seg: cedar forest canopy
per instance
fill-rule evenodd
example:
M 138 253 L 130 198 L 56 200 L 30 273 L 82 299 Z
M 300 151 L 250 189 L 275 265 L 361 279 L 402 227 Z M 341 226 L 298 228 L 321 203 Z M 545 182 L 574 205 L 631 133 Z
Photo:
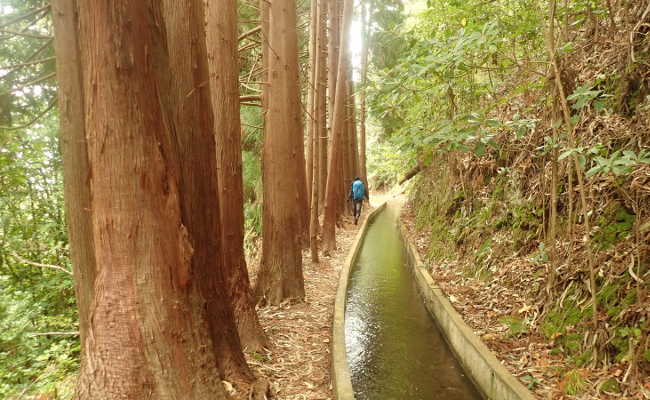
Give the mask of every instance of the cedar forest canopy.
M 53 393 L 62 398 L 138 397 L 144 385 L 162 397 L 225 398 L 221 379 L 251 384 L 254 380 L 243 353 L 269 344 L 255 313 L 255 303 L 272 305 L 305 296 L 301 250 L 309 246 L 312 260 L 336 248 L 337 225 L 346 215 L 347 182 L 359 174 L 375 190 L 401 184 L 408 189 L 417 228 L 426 234 L 428 262 L 441 273 L 458 273 L 494 292 L 516 291 L 520 297 L 497 298 L 493 323 L 507 330 L 501 339 L 518 349 L 517 343 L 539 343 L 548 353 L 525 350 L 530 367 L 517 373 L 538 396 L 558 395 L 593 398 L 620 395 L 638 399 L 648 395 L 650 360 L 648 321 L 650 155 L 648 66 L 650 3 L 630 0 L 366 1 L 181 1 L 107 2 L 4 0 L 0 8 L 0 395 L 8 397 Z M 247 278 L 252 261 L 261 264 L 254 287 Z M 198 347 L 209 348 L 199 368 L 192 361 Z M 88 373 L 97 365 L 108 366 L 104 381 Z M 188 375 L 201 377 L 202 387 L 190 385 Z M 121 381 L 123 393 L 112 392 L 114 381 Z M 155 367 L 148 360 L 152 353 L 161 355 Z

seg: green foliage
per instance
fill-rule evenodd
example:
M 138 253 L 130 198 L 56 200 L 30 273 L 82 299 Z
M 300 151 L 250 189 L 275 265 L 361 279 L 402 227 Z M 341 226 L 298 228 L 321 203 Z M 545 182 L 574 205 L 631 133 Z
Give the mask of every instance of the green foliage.
M 500 322 L 507 326 L 508 330 L 508 336 L 515 337 L 527 332 L 528 328 L 524 321 L 516 317 L 512 316 L 501 318 Z
M 626 238 L 631 232 L 635 219 L 634 215 L 629 214 L 624 208 L 620 207 L 618 208 L 614 207 L 614 211 L 609 214 L 602 215 L 598 217 L 597 222 L 599 229 L 593 238 L 595 245 L 599 248 L 604 250 L 609 248 L 616 243 Z
M 600 98 L 601 100 L 595 102 L 594 107 L 598 110 L 602 110 L 604 107 L 602 99 L 606 97 L 611 97 L 611 95 L 604 95 L 602 90 L 593 90 L 591 84 L 587 84 L 577 88 L 572 94 L 567 97 L 567 100 L 573 102 L 572 107 L 576 110 L 580 110 L 593 101 Z
M 618 382 L 615 378 L 610 378 L 603 382 L 601 386 L 600 387 L 600 392 L 602 393 L 617 394 L 621 392 L 620 384 Z
M 23 31 L 24 35 L 15 35 L 3 33 L 3 38 L 0 42 L 0 115 L 0 127 L 16 126 L 27 123 L 53 105 L 56 97 L 56 86 L 54 82 L 55 63 L 53 57 L 53 46 L 49 37 L 52 33 L 52 26 L 50 14 L 46 9 L 28 18 L 18 21 L 4 28 L 10 31 Z M 44 7 L 48 2 L 41 0 L 4 0 L 0 9 L 0 23 L 11 20 L 20 15 L 24 15 L 31 11 Z M 40 83 L 34 85 L 35 80 Z
M 637 327 L 624 326 L 616 329 L 614 336 L 611 342 L 615 349 L 615 358 L 617 362 L 630 361 L 633 355 L 632 354 L 640 340 L 642 333 L 641 329 Z
M 379 188 L 392 185 L 399 180 L 404 172 L 404 163 L 402 155 L 403 153 L 392 141 L 376 142 L 369 148 L 368 163 L 369 180 L 374 188 Z
M 382 123 L 384 138 L 392 141 L 396 147 L 404 151 L 402 155 L 406 160 L 414 152 L 427 161 L 432 159 L 430 153 L 439 150 L 458 149 L 482 156 L 499 150 L 492 138 L 500 131 L 509 130 L 520 137 L 534 129 L 536 121 L 515 115 L 512 120 L 501 121 L 491 117 L 490 113 L 496 105 L 505 100 L 496 96 L 499 83 L 507 77 L 507 71 L 513 67 L 511 42 L 523 40 L 525 47 L 517 50 L 527 53 L 542 47 L 541 32 L 543 13 L 536 1 L 524 1 L 515 3 L 495 2 L 488 7 L 481 1 L 437 1 L 428 3 L 429 8 L 409 20 L 401 34 L 400 57 L 393 67 L 385 68 L 380 62 L 372 78 L 369 102 L 371 115 Z M 536 82 L 526 82 L 523 87 Z
M 620 175 L 625 175 L 631 173 L 635 167 L 640 166 L 640 164 L 650 164 L 650 151 L 636 153 L 629 150 L 621 150 L 619 149 L 611 154 L 608 158 L 597 156 L 594 159 L 594 166 L 587 171 L 586 176 L 590 177 L 597 174 L 601 174 L 605 175 L 609 174 Z
M 570 395 L 578 395 L 582 393 L 585 389 L 587 385 L 586 381 L 582 375 L 579 370 L 569 370 L 564 376 L 563 381 L 565 388 L 565 392 Z
M 2 131 L 0 141 L 0 397 L 20 393 L 35 393 L 52 391 L 64 380 L 75 373 L 78 367 L 79 345 L 77 336 L 36 335 L 47 332 L 68 332 L 78 330 L 74 290 L 71 276 L 60 271 L 32 266 L 20 260 L 26 259 L 37 263 L 55 265 L 70 269 L 67 239 L 64 222 L 61 165 L 57 142 L 56 119 L 46 118 L 27 131 Z
M 576 305 L 575 300 L 567 299 L 561 307 L 550 311 L 545 317 L 541 325 L 541 330 L 548 339 L 556 339 L 560 345 L 564 345 L 571 351 L 575 352 L 579 347 L 576 341 L 582 339 L 575 336 L 564 336 L 577 326 L 591 317 L 592 311 L 590 307 L 582 308 Z M 567 296 L 571 298 L 571 293 Z

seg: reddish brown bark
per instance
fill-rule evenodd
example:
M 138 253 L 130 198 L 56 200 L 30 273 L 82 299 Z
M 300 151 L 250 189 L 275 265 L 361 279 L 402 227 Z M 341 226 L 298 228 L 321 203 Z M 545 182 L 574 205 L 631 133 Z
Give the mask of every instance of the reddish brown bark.
M 329 58 L 328 61 L 328 105 L 330 112 L 329 120 L 330 134 L 333 124 L 333 117 L 334 104 L 336 93 L 336 85 L 337 79 L 341 37 L 340 28 L 341 15 L 340 4 L 340 0 L 328 0 L 328 18 L 329 22 L 328 53 Z M 332 138 L 330 137 L 330 143 Z
M 223 262 L 227 272 L 226 279 L 227 287 L 231 297 L 240 339 L 248 351 L 260 351 L 266 344 L 266 338 L 257 317 L 254 301 L 247 272 L 243 246 L 244 234 L 243 192 L 241 146 L 241 129 L 239 113 L 239 72 L 237 48 L 237 11 L 236 2 L 232 0 L 223 0 L 218 2 L 207 2 L 207 43 L 209 51 L 210 85 L 216 137 L 219 192 L 221 207 L 221 230 Z
M 83 348 L 87 335 L 90 306 L 93 296 L 93 283 L 96 273 L 91 217 L 90 172 L 88 161 L 83 100 L 83 93 L 79 47 L 76 28 L 78 23 L 75 0 L 52 0 L 52 12 L 56 16 L 53 20 L 56 34 L 54 44 L 57 57 L 57 69 L 59 105 L 60 137 L 61 150 L 63 158 L 65 206 L 72 262 L 75 279 L 75 288 L 79 317 L 80 339 Z
M 215 148 L 215 136 L 230 130 L 231 123 L 222 120 L 219 113 L 213 118 L 210 86 L 206 84 L 209 78 L 207 57 L 204 7 L 202 0 L 163 0 L 169 53 L 174 55 L 170 60 L 170 69 L 173 78 L 170 82 L 170 108 L 172 112 L 181 165 L 180 191 L 182 203 L 182 217 L 193 244 L 192 269 L 202 277 L 198 282 L 206 300 L 209 322 L 215 353 L 220 355 L 219 364 L 224 378 L 251 381 L 253 377 L 246 363 L 241 349 L 233 306 L 242 300 L 235 289 L 240 285 L 249 288 L 247 272 L 243 263 L 237 257 L 237 244 L 231 240 L 232 234 L 229 230 L 236 230 L 235 220 L 221 221 L 223 215 L 237 215 L 237 205 L 231 198 L 219 196 L 218 190 L 223 184 L 221 174 L 217 174 L 218 169 L 217 154 L 230 151 L 223 148 L 230 143 L 216 142 L 220 146 Z M 218 98 L 218 102 L 229 101 L 239 103 L 239 94 L 231 90 L 226 98 Z M 222 85 L 238 86 L 238 77 L 223 76 Z M 223 49 L 218 48 L 211 51 L 222 52 L 221 60 L 237 60 Z M 238 114 L 230 112 L 229 117 L 239 121 Z M 218 6 L 225 7 L 229 1 L 221 1 Z M 240 240 L 239 249 L 243 259 L 243 246 Z M 240 227 L 243 231 L 243 215 Z M 251 303 L 248 309 L 254 313 Z
M 168 399 L 172 398 L 217 399 L 226 398 L 219 377 L 218 362 L 212 348 L 205 309 L 206 303 L 196 282 L 201 276 L 193 260 L 201 250 L 191 224 L 185 225 L 183 218 L 182 167 L 173 119 L 168 107 L 171 73 L 167 56 L 163 11 L 160 2 L 116 0 L 112 2 L 79 2 L 80 58 L 89 167 L 92 172 L 90 183 L 94 252 L 97 268 L 95 282 L 81 282 L 94 286 L 86 338 L 82 351 L 85 359 L 80 374 L 77 398 L 98 400 L 111 399 Z
M 265 119 L 265 132 L 263 154 L 263 182 L 264 186 L 262 258 L 256 288 L 256 295 L 263 303 L 278 304 L 286 299 L 304 299 L 301 249 L 308 225 L 306 215 L 306 192 L 301 193 L 306 181 L 300 104 L 299 99 L 298 50 L 296 24 L 296 6 L 294 0 L 279 0 L 270 3 L 269 46 L 273 51 L 268 52 L 268 86 L 265 98 L 267 109 Z
M 326 48 L 327 0 L 318 0 L 315 24 L 316 35 L 314 49 L 314 59 L 315 67 L 313 85 L 313 92 L 314 101 L 312 131 L 313 135 L 311 144 L 314 156 L 311 189 L 312 187 L 310 211 L 310 243 L 312 262 L 319 263 L 318 252 L 318 234 L 320 230 L 318 214 L 319 210 L 320 192 L 322 175 L 321 170 L 325 169 L 325 164 L 321 163 L 323 151 L 321 147 L 322 141 L 321 137 L 325 136 L 327 123 L 326 118 L 326 87 L 327 71 Z
M 360 175 L 359 164 L 359 156 L 357 132 L 356 109 L 356 97 L 354 91 L 354 83 L 352 80 L 352 72 L 350 69 L 349 80 L 349 94 L 348 117 L 350 129 L 350 136 L 352 172 L 351 180 Z
M 344 184 L 340 182 L 341 176 L 340 168 L 344 161 L 342 158 L 341 147 L 345 140 L 346 120 L 346 89 L 347 83 L 344 78 L 349 56 L 347 49 L 343 44 L 345 39 L 349 36 L 350 25 L 352 14 L 352 5 L 350 0 L 344 0 L 340 48 L 341 50 L 338 59 L 338 64 L 334 108 L 332 113 L 333 117 L 331 149 L 328 170 L 327 189 L 323 230 L 323 242 L 324 250 L 329 252 L 336 248 L 335 227 L 337 216 L 336 212 L 341 203 L 341 194 L 345 193 Z
M 308 99 L 306 122 L 307 134 L 306 182 L 307 186 L 307 195 L 310 202 L 310 211 L 311 209 L 311 204 L 312 178 L 314 161 L 314 157 L 318 157 L 318 155 L 314 155 L 314 149 L 313 142 L 316 135 L 315 128 L 315 124 L 316 100 L 315 96 L 316 88 L 317 50 L 318 10 L 318 0 L 311 0 L 310 9 L 310 20 L 309 59 L 309 72 L 307 93 Z
M 363 39 L 361 53 L 361 89 L 359 99 L 360 104 L 359 119 L 359 167 L 362 180 L 368 186 L 368 181 L 366 163 L 366 90 L 368 67 L 368 51 L 369 29 L 369 20 L 367 16 L 367 5 L 363 3 L 362 8 L 361 21 L 363 33 Z

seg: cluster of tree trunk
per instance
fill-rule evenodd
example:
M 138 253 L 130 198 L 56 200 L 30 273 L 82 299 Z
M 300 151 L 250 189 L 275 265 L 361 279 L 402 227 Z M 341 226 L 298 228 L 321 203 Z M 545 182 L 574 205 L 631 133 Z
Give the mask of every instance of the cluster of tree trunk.
M 228 0 L 206 4 L 199 0 L 88 3 L 74 0 L 52 1 L 55 23 L 66 203 L 79 310 L 82 359 L 77 398 L 84 399 L 210 399 L 227 398 L 221 380 L 253 382 L 241 346 L 260 347 L 265 339 L 257 319 L 243 255 L 243 226 L 237 54 L 236 2 Z
M 361 136 L 359 140 L 356 128 L 356 111 L 351 56 L 348 45 L 353 15 L 353 0 L 330 0 L 328 17 L 330 30 L 329 75 L 328 89 L 329 97 L 329 147 L 327 155 L 326 180 L 324 198 L 324 213 L 322 231 L 323 246 L 326 253 L 336 248 L 336 224 L 351 205 L 348 201 L 349 187 L 355 177 L 361 177 L 367 186 L 365 159 L 365 111 L 362 107 Z M 365 13 L 361 14 L 362 26 L 367 26 Z M 362 66 L 362 80 L 368 70 Z M 365 108 L 364 92 L 362 91 L 362 104 Z M 366 7 L 363 3 L 361 8 L 365 11 Z M 367 56 L 363 55 L 361 59 L 365 60 Z M 360 152 L 359 141 L 362 146 Z M 367 52 L 367 46 L 363 50 Z
M 347 43 L 352 19 L 352 0 L 313 0 L 310 54 L 309 105 L 302 107 L 299 70 L 296 0 L 260 1 L 260 13 L 265 79 L 261 98 L 264 114 L 263 179 L 263 250 L 256 288 L 251 289 L 243 249 L 243 204 L 237 18 L 237 1 L 161 0 L 96 2 L 53 0 L 62 148 L 64 163 L 66 209 L 80 320 L 82 362 L 76 399 L 226 399 L 221 380 L 252 383 L 254 378 L 245 361 L 242 349 L 256 350 L 264 346 L 266 340 L 255 311 L 255 301 L 271 304 L 305 297 L 301 251 L 309 242 L 313 261 L 318 261 L 319 214 L 324 213 L 323 237 L 325 249 L 334 249 L 336 223 L 344 212 L 350 184 L 355 175 L 365 177 L 365 127 L 357 140 L 352 70 Z M 306 161 L 303 126 L 309 131 Z

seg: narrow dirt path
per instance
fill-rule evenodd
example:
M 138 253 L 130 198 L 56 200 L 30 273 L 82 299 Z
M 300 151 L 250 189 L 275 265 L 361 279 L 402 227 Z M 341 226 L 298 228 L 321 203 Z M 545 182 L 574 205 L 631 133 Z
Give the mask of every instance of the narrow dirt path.
M 332 312 L 340 272 L 356 235 L 361 224 L 356 226 L 348 218 L 337 231 L 337 251 L 329 256 L 320 256 L 320 264 L 312 264 L 308 251 L 303 251 L 303 265 L 306 294 L 305 302 L 258 309 L 260 321 L 269 338 L 270 346 L 264 354 L 247 354 L 248 360 L 257 375 L 269 380 L 274 399 L 291 400 L 320 400 L 333 399 L 330 375 L 330 351 Z M 364 203 L 363 217 L 367 216 L 370 210 Z M 254 277 L 256 262 L 249 273 Z

